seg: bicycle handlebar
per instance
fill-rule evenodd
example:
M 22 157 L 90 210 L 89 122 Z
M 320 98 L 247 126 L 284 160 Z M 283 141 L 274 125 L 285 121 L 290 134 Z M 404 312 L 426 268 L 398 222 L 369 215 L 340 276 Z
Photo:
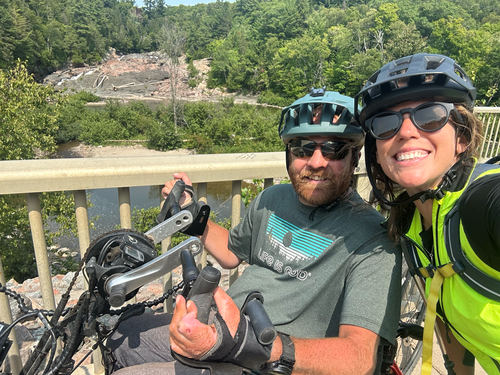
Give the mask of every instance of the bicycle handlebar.
M 213 294 L 215 289 L 219 283 L 221 275 L 220 271 L 215 268 L 210 266 L 206 266 L 201 271 L 193 285 L 188 295 L 187 299 L 193 301 L 197 307 L 198 312 L 197 319 L 204 324 L 208 324 L 211 307 L 213 300 Z

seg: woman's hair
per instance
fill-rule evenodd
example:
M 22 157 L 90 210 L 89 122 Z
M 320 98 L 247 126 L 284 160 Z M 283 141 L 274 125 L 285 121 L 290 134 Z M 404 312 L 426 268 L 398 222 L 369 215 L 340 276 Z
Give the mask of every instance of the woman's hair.
M 463 160 L 465 160 L 472 156 L 477 157 L 479 153 L 482 138 L 483 124 L 466 105 L 461 103 L 454 106 L 460 114 L 462 118 L 461 120 L 453 110 L 451 114 L 451 122 L 456 128 L 457 137 L 467 142 L 465 153 Z M 370 150 L 370 154 L 365 156 L 371 159 L 370 160 L 373 178 L 378 188 L 390 201 L 394 201 L 397 197 L 402 198 L 408 198 L 407 192 L 388 177 L 377 162 L 377 157 L 376 140 L 369 134 L 367 134 L 365 150 Z M 395 206 L 391 208 L 388 220 L 388 235 L 394 241 L 399 242 L 401 236 L 406 233 L 408 229 L 415 210 L 415 206 L 412 202 L 402 206 Z
M 452 121 L 457 130 L 457 135 L 463 135 L 467 143 L 467 148 L 465 152 L 467 157 L 479 157 L 480 148 L 483 137 L 483 122 L 470 110 L 463 104 L 455 104 L 455 107 L 462 117 L 463 121 L 459 120 L 454 112 L 452 112 Z

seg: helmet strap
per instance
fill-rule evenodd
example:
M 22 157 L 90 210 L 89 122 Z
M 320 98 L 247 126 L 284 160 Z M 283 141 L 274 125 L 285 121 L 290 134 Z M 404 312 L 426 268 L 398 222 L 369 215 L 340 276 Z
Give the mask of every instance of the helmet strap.
M 461 165 L 467 154 L 466 151 L 462 153 L 458 161 L 445 173 L 442 180 L 436 189 L 429 189 L 415 194 L 405 199 L 392 201 L 388 200 L 376 186 L 371 169 L 371 161 L 370 156 L 373 145 L 373 142 L 365 141 L 365 158 L 367 173 L 374 195 L 383 203 L 391 207 L 408 205 L 406 204 L 413 202 L 418 199 L 423 203 L 429 199 L 434 199 L 441 200 L 445 195 L 445 193 L 451 189 L 458 175 L 457 170 Z M 367 135 L 367 141 L 369 136 Z

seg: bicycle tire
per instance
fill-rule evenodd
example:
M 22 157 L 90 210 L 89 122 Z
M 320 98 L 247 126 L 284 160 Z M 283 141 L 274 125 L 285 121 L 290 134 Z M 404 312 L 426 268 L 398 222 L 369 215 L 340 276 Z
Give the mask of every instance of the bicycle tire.
M 402 272 L 401 311 L 400 320 L 403 322 L 423 326 L 425 315 L 425 307 L 423 299 L 417 287 L 414 279 L 409 272 L 408 266 L 404 260 Z M 399 368 L 404 375 L 410 375 L 421 359 L 422 347 L 422 341 L 417 340 L 410 337 L 403 338 L 397 337 L 397 347 L 395 360 Z

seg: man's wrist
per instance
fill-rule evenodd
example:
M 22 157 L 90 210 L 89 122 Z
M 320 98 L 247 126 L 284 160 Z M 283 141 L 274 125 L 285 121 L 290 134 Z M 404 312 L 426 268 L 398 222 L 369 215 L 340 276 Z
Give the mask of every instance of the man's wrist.
M 293 369 L 295 362 L 295 348 L 293 342 L 289 336 L 283 333 L 279 332 L 278 335 L 279 336 L 282 349 L 282 352 L 278 360 L 267 362 L 262 365 L 260 372 L 263 375 L 292 375 Z M 274 344 L 273 347 L 274 350 Z
M 275 337 L 277 338 L 274 340 L 270 358 L 268 361 L 269 362 L 273 362 L 279 360 L 280 356 L 282 355 L 282 351 L 283 351 L 281 338 L 279 334 Z

